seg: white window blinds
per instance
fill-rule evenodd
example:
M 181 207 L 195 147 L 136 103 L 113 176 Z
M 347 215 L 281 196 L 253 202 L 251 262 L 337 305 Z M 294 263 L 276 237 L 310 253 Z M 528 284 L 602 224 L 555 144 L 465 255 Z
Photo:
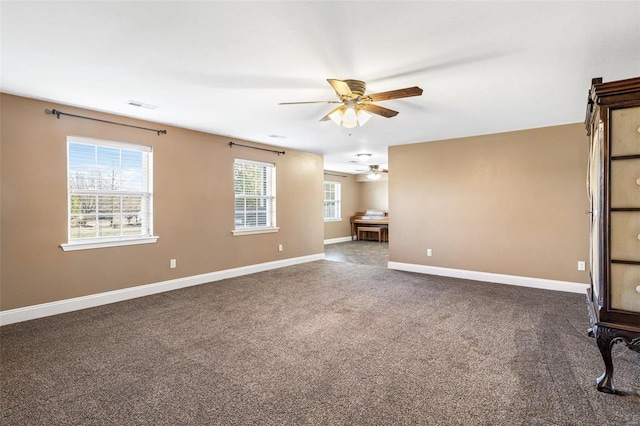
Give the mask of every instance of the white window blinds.
M 240 159 L 235 159 L 234 164 L 235 217 L 235 230 L 266 229 L 276 228 L 276 170 L 274 164 Z
M 152 152 L 150 147 L 116 142 L 74 137 L 69 137 L 67 142 L 68 152 L 68 210 L 69 214 L 68 229 L 69 244 L 96 241 L 105 242 L 149 237 L 153 234 L 152 197 Z
M 325 181 L 324 184 L 324 217 L 325 221 L 340 220 L 341 218 L 341 208 L 340 204 L 341 194 L 341 186 L 339 182 Z

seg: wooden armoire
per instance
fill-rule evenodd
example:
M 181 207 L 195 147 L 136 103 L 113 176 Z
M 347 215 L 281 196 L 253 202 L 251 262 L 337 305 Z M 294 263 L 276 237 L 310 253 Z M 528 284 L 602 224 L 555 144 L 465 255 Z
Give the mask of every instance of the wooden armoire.
M 601 392 L 615 393 L 613 381 L 613 363 L 611 351 L 613 345 L 619 342 L 640 353 L 640 78 L 603 82 L 601 77 L 593 79 L 589 94 L 585 124 L 590 138 L 590 152 L 587 184 L 590 201 L 590 215 L 591 219 L 590 248 L 591 284 L 586 297 L 591 325 L 589 333 L 595 337 L 605 365 L 605 372 L 596 380 L 597 388 Z

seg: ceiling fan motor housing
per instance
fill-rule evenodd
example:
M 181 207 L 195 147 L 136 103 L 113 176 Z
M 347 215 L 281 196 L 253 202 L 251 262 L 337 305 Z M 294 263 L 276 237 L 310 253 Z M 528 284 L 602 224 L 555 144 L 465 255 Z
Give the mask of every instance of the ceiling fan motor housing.
M 359 96 L 363 96 L 366 90 L 366 84 L 364 81 L 356 80 L 344 80 L 344 82 L 348 85 L 350 89 L 353 94 Z

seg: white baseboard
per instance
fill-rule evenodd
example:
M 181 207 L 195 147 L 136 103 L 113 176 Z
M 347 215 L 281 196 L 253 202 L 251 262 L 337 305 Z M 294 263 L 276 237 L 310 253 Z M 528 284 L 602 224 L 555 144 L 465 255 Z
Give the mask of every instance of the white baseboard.
M 207 283 L 235 277 L 298 264 L 320 260 L 324 259 L 324 253 L 299 257 L 241 267 L 192 276 L 112 291 L 69 299 L 24 307 L 0 312 L 0 326 L 69 312 L 103 305 L 164 292 Z
M 345 242 L 352 241 L 352 237 L 341 237 L 339 238 L 328 239 L 324 240 L 324 242 L 325 245 L 330 244 L 340 243 Z
M 585 294 L 589 284 L 552 280 L 519 276 L 455 269 L 397 262 L 388 262 L 388 268 L 398 270 L 434 275 L 459 278 L 518 286 Z

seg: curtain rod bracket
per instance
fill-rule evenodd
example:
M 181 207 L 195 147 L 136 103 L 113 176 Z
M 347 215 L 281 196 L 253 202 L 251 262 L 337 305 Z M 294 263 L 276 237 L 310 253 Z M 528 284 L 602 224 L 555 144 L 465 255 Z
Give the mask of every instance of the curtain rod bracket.
M 167 130 L 161 130 L 148 128 L 126 124 L 84 116 L 67 113 L 54 109 L 53 110 L 45 109 L 45 114 L 50 115 L 55 115 L 57 119 L 60 119 L 60 115 L 64 115 L 72 117 L 81 118 L 104 123 L 117 125 L 127 127 L 156 132 L 159 137 L 162 134 L 167 134 Z
M 45 113 L 49 115 L 56 115 L 56 118 L 59 119 L 60 117 L 60 112 L 55 109 L 51 110 L 47 109 L 45 109 Z
M 280 154 L 284 155 L 286 151 L 280 151 L 269 149 L 257 147 L 235 143 L 231 141 L 229 145 L 231 149 L 234 145 L 248 148 L 253 149 L 271 152 L 275 153 L 279 156 Z

